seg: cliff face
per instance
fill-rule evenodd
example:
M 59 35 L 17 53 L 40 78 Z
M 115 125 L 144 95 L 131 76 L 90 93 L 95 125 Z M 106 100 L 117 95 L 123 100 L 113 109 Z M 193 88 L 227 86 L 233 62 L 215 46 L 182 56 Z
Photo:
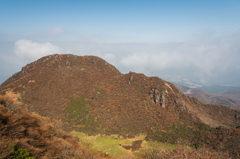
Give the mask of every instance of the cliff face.
M 134 134 L 146 133 L 153 127 L 169 128 L 174 123 L 184 123 L 190 126 L 193 122 L 200 123 L 204 123 L 213 127 L 223 126 L 228 127 L 240 125 L 239 120 L 235 120 L 235 115 L 240 116 L 239 111 L 224 106 L 208 105 L 201 103 L 195 98 L 186 96 L 172 84 L 157 77 L 148 77 L 142 74 L 131 72 L 128 74 L 121 74 L 115 67 L 98 57 L 92 56 L 56 55 L 50 55 L 42 58 L 34 62 L 23 67 L 21 71 L 15 74 L 3 83 L 0 88 L 0 93 L 3 94 L 8 90 L 12 90 L 21 94 L 21 98 L 24 105 L 30 112 L 36 112 L 43 116 L 47 116 L 56 119 L 60 119 L 66 122 L 65 128 L 70 130 L 74 129 L 88 132 L 89 133 L 111 133 Z

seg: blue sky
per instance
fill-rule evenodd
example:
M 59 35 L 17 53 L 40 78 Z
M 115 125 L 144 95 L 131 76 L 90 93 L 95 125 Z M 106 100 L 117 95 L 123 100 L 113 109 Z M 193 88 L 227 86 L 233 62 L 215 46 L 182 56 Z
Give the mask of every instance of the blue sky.
M 65 0 L 0 0 L 0 62 L 4 64 L 0 71 L 5 73 L 0 74 L 0 83 L 1 83 L 28 63 L 38 59 L 42 56 L 57 53 L 70 53 L 78 55 L 94 55 L 99 56 L 116 66 L 121 72 L 125 73 L 131 71 L 141 72 L 151 76 L 158 76 L 162 78 L 185 78 L 197 81 L 204 84 L 215 83 L 230 85 L 240 85 L 239 81 L 240 77 L 240 40 L 240 0 L 203 0 L 199 1 L 189 0 L 170 0 L 166 1 L 136 0 L 73 0 L 69 1 Z
M 18 36 L 25 37 L 34 34 L 44 32 L 53 28 L 60 27 L 69 33 L 76 34 L 85 34 L 94 36 L 107 41 L 129 41 L 133 42 L 140 41 L 159 41 L 182 40 L 206 29 L 214 29 L 219 34 L 223 34 L 230 33 L 238 30 L 240 25 L 239 16 L 240 1 L 226 1 L 217 0 L 213 1 L 209 0 L 197 1 L 152 1 L 131 0 L 126 1 L 108 0 L 97 1 L 90 0 L 86 1 L 82 0 L 75 1 L 73 0 L 69 1 L 55 0 L 46 1 L 22 0 L 15 1 L 11 0 L 2 0 L 0 3 L 0 17 L 2 22 L 1 27 L 1 33 L 12 34 L 17 34 Z M 69 38 L 74 38 L 72 34 Z

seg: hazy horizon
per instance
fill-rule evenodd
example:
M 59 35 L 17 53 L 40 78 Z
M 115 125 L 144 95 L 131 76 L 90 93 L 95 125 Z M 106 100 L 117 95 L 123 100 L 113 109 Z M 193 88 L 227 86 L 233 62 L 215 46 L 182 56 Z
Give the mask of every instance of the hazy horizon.
M 225 1 L 221 0 L 199 1 L 191 1 L 187 0 L 179 1 L 147 1 L 143 0 L 135 1 L 113 1 L 107 0 L 99 1 L 95 0 L 85 1 L 59 1 L 55 0 L 49 1 L 14 0 L 10 1 L 0 1 L 0 17 L 1 21 L 0 30 L 0 61 L 2 65 L 0 77 L 0 84 L 27 64 L 47 55 L 56 54 L 93 55 L 98 56 L 112 64 L 123 73 L 127 73 L 131 71 L 139 73 L 143 73 L 149 76 L 157 76 L 166 80 L 189 80 L 195 84 L 208 85 L 212 84 L 223 85 L 231 85 L 240 86 L 240 23 L 239 19 L 240 11 L 240 1 L 234 0 Z

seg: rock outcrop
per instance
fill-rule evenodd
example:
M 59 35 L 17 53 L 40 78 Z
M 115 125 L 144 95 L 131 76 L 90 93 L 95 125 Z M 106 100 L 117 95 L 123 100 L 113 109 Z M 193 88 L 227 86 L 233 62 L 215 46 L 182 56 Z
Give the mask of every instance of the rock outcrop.
M 164 108 L 166 107 L 166 101 L 165 92 L 162 92 L 161 99 L 161 107 Z
M 133 75 L 130 75 L 130 77 L 128 83 L 129 84 L 131 84 L 133 80 Z M 131 73 L 131 72 L 130 71 L 130 73 Z
M 150 92 L 149 91 L 149 96 L 152 101 L 156 104 L 160 103 L 160 106 L 163 108 L 167 107 L 166 106 L 166 100 L 165 93 L 164 91 L 160 92 L 157 88 L 152 88 Z

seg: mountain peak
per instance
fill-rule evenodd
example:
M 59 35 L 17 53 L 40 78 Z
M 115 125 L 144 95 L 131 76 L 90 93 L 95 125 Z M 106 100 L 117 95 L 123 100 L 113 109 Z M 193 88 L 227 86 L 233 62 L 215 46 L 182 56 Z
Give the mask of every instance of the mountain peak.
M 165 125 L 183 120 L 190 123 L 199 121 L 215 127 L 224 125 L 212 117 L 208 107 L 194 98 L 186 96 L 172 84 L 157 77 L 148 77 L 143 74 L 131 72 L 124 74 L 120 73 L 116 68 L 99 57 L 93 56 L 77 56 L 69 54 L 55 54 L 40 58 L 40 59 L 29 64 L 22 68 L 21 71 L 15 74 L 3 83 L 0 90 L 2 94 L 7 90 L 12 89 L 16 92 L 20 92 L 24 98 L 24 102 L 30 111 L 35 111 L 44 116 L 50 116 L 54 118 L 61 118 L 68 121 L 67 111 L 71 102 L 74 98 L 85 99 L 89 103 L 87 107 L 88 111 L 93 111 L 93 116 L 98 121 L 102 121 L 101 125 L 110 129 L 118 129 L 126 125 L 122 123 L 127 123 L 131 125 L 131 131 L 138 132 L 140 131 L 134 128 L 138 122 L 142 126 L 143 121 L 146 127 L 142 130 L 146 131 L 150 125 L 156 124 L 164 121 L 163 125 Z M 239 112 L 234 111 L 229 114 L 232 114 L 228 117 L 234 119 L 234 115 Z M 224 107 L 225 112 L 230 109 Z M 218 106 L 218 110 L 224 106 Z M 215 108 L 210 110 L 215 111 Z
M 161 79 L 157 77 L 148 77 L 143 74 L 132 72 L 126 74 L 122 74 L 112 65 L 100 58 L 95 56 L 90 56 L 60 55 L 56 54 L 43 57 L 38 60 L 27 65 L 3 83 L 0 88 L 0 94 L 4 94 L 10 90 L 21 95 L 21 101 L 26 109 L 30 112 L 36 112 L 42 116 L 46 116 L 55 119 L 60 119 L 65 122 L 63 129 L 81 131 L 90 134 L 120 134 L 128 137 L 139 134 L 148 134 L 148 137 L 155 139 L 154 133 L 159 132 L 171 133 L 177 127 L 182 126 L 191 129 L 198 127 L 211 127 L 213 128 L 221 126 L 226 128 L 240 126 L 240 121 L 235 117 L 240 115 L 240 111 L 229 108 L 225 106 L 217 105 L 204 104 L 194 97 L 189 97 L 177 89 L 173 84 Z

